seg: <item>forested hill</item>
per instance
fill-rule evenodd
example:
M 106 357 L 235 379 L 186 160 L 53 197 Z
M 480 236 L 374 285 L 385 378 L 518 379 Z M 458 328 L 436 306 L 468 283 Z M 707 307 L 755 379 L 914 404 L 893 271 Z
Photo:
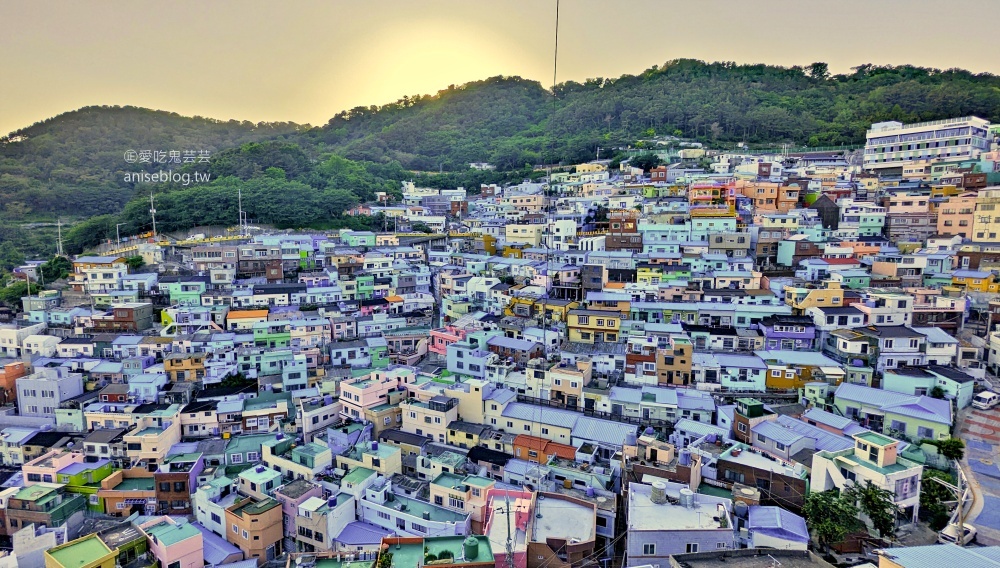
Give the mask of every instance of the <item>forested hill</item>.
M 972 115 L 1000 122 L 1000 77 L 957 70 L 944 71 L 908 66 L 859 66 L 850 74 L 830 75 L 825 64 L 789 68 L 679 60 L 634 75 L 559 84 L 554 96 L 534 81 L 499 77 L 441 91 L 436 95 L 407 98 L 381 107 L 360 107 L 338 114 L 321 129 L 309 132 L 306 137 L 321 140 L 348 158 L 374 161 L 397 160 L 405 167 L 428 170 L 463 168 L 468 162 L 487 161 L 506 169 L 531 164 L 592 159 L 597 147 L 631 142 L 652 134 L 677 134 L 716 143 L 763 143 L 790 142 L 820 146 L 863 143 L 865 131 L 871 123 L 889 119 L 909 122 Z
M 283 137 L 302 131 L 304 127 L 291 123 L 255 123 L 180 116 L 175 113 L 132 107 L 93 106 L 65 113 L 14 132 L 0 139 L 0 216 L 15 217 L 11 213 L 43 215 L 61 213 L 88 215 L 121 209 L 132 196 L 133 185 L 123 181 L 125 172 L 161 169 L 163 164 L 145 166 L 126 162 L 124 156 L 127 150 L 218 152 L 247 142 Z
M 957 70 L 861 65 L 848 74 L 830 75 L 824 63 L 792 68 L 676 60 L 634 75 L 559 84 L 551 92 L 536 82 L 514 77 L 496 77 L 380 106 L 360 107 L 339 113 L 322 127 L 308 128 L 291 123 L 254 123 L 182 117 L 173 113 L 130 107 L 89 107 L 52 118 L 0 139 L 0 239 L 16 239 L 22 249 L 40 254 L 52 249 L 51 239 L 17 229 L 25 221 L 50 221 L 58 215 L 74 224 L 67 242 L 72 253 L 115 235 L 115 225 L 123 222 L 122 233 L 148 230 L 148 191 L 156 189 L 159 227 L 169 231 L 209 223 L 233 223 L 237 217 L 236 194 L 242 189 L 252 220 L 282 226 L 327 226 L 346 209 L 380 191 L 397 192 L 402 178 L 437 187 L 472 186 L 523 179 L 535 164 L 587 161 L 602 147 L 602 156 L 612 156 L 613 148 L 664 133 L 695 138 L 712 145 L 796 143 L 820 146 L 862 143 L 869 124 L 883 120 L 918 121 L 972 115 L 1000 123 L 1000 77 Z M 125 173 L 166 169 L 164 164 L 129 163 L 123 155 L 127 150 L 208 151 L 211 162 L 170 164 L 169 169 L 211 175 L 210 183 L 142 185 L 125 179 Z M 499 172 L 473 172 L 469 162 L 491 162 Z M 414 173 L 443 171 L 443 175 Z

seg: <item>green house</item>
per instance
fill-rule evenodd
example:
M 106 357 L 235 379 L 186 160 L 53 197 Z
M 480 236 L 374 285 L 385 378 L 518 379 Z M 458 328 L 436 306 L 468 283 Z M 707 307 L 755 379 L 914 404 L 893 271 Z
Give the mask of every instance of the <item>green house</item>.
M 290 326 L 287 321 L 262 321 L 254 324 L 252 329 L 256 346 L 275 348 L 289 347 L 291 343 L 291 339 Z
M 183 281 L 179 282 L 170 282 L 166 284 L 171 303 L 175 305 L 200 305 L 202 295 L 207 289 L 207 283 L 199 281 Z

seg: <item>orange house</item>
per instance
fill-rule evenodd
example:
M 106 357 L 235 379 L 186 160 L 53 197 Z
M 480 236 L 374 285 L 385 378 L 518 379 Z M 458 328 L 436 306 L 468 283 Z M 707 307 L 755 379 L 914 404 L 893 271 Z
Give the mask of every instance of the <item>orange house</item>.
M 9 403 L 16 401 L 16 380 L 27 375 L 25 363 L 21 362 L 9 363 L 0 368 L 0 399 L 0 403 Z
M 574 460 L 576 455 L 576 449 L 572 446 L 551 441 L 544 438 L 522 434 L 515 437 L 513 444 L 514 454 L 517 458 L 540 463 L 547 463 L 549 456 L 553 455 L 565 459 Z

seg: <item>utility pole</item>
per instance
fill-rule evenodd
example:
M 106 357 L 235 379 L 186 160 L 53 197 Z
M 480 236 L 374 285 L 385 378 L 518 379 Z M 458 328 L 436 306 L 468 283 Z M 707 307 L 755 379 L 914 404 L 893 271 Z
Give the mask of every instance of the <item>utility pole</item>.
M 507 568 L 514 568 L 514 552 L 513 541 L 511 533 L 511 516 L 509 496 L 509 492 L 505 492 L 505 500 L 507 527 L 506 554 L 505 563 Z
M 61 232 L 61 217 L 57 219 L 57 256 L 64 256 L 63 252 Z
M 152 190 L 150 193 L 150 201 L 151 205 L 150 212 L 152 220 L 152 226 L 153 238 L 155 239 L 157 235 L 156 226 L 155 214 L 156 212 L 154 202 L 154 196 Z
M 964 496 L 965 490 L 963 486 L 963 472 L 960 465 L 956 459 L 957 486 L 935 477 L 929 478 L 955 493 L 957 498 L 957 518 L 958 522 L 956 528 L 956 544 L 960 546 L 964 546 L 963 540 L 965 536 L 964 509 Z
M 121 247 L 120 229 L 121 228 L 119 227 L 127 223 L 117 223 L 116 226 L 117 248 L 120 249 Z

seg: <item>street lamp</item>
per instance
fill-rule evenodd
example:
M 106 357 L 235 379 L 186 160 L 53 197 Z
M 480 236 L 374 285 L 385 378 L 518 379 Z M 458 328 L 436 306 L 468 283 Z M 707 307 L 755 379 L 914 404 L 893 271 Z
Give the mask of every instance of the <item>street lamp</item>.
M 127 223 L 117 223 L 116 226 L 117 248 L 121 248 L 120 228 L 119 227 Z

